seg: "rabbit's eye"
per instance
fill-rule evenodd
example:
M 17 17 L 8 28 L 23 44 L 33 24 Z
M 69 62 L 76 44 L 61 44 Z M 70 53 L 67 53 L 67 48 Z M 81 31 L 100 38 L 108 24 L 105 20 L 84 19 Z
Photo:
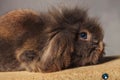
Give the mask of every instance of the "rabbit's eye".
M 80 38 L 85 39 L 87 39 L 87 33 L 85 32 L 81 32 L 80 34 Z

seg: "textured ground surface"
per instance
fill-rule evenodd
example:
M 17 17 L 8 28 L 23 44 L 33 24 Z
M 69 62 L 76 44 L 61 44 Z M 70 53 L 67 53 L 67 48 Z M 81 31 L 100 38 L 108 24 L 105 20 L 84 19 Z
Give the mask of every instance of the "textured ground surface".
M 88 66 L 82 67 L 71 69 L 66 70 L 58 72 L 50 73 L 33 73 L 25 71 L 17 72 L 0 72 L 0 80 L 103 80 L 101 76 L 104 73 L 108 73 L 109 75 L 109 79 L 107 80 L 120 80 L 120 57 L 106 57 L 103 62 L 97 65 Z

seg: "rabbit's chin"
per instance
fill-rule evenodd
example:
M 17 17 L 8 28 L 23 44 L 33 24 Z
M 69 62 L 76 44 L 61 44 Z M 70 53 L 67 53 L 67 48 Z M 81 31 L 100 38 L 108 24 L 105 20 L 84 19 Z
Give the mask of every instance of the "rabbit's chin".
M 97 64 L 99 61 L 103 56 L 105 54 L 104 49 L 104 44 L 101 40 L 101 42 L 99 42 L 98 46 L 94 47 L 91 47 L 93 48 L 86 50 L 82 50 L 81 53 L 80 51 L 78 55 L 78 53 L 74 53 L 72 56 L 72 61 L 70 67 L 76 67 L 88 65 Z

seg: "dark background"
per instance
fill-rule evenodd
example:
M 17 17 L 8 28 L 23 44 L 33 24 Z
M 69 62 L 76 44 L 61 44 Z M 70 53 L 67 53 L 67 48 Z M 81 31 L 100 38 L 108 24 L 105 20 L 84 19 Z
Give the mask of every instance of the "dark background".
M 0 3 L 0 15 L 2 15 L 11 10 L 24 8 L 33 9 L 37 11 L 46 11 L 52 7 L 58 7 L 58 8 L 62 6 L 71 7 L 76 7 L 74 6 L 83 7 L 89 9 L 89 11 L 88 11 L 90 16 L 93 16 L 98 17 L 103 27 L 105 33 L 105 37 L 104 40 L 106 44 L 106 54 L 109 55 L 120 55 L 120 0 L 1 0 Z

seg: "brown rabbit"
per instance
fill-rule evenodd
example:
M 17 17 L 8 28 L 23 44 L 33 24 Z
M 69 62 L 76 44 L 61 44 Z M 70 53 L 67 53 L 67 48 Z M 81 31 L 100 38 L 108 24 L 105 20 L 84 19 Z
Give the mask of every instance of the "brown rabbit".
M 96 64 L 103 55 L 104 53 L 103 32 L 103 31 L 98 22 L 93 18 L 89 18 L 86 11 L 78 8 L 70 9 L 64 8 L 66 9 L 62 9 L 59 11 L 55 9 L 46 13 L 38 13 L 34 11 L 25 9 L 21 10 L 16 10 L 9 12 L 6 14 L 0 17 L 0 71 L 12 71 L 21 70 L 25 69 L 29 71 L 40 72 L 52 72 L 61 70 L 72 67 L 77 67 L 89 64 Z

